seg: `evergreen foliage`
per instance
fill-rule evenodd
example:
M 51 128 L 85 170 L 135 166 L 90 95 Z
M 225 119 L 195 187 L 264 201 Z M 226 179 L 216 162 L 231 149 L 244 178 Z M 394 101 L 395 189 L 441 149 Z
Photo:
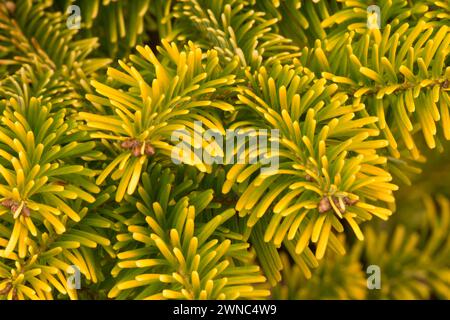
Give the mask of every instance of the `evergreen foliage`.
M 347 1 L 271 0 L 0 0 L 0 300 L 32 299 L 450 299 L 450 187 L 448 171 L 450 130 L 450 5 L 446 1 L 412 0 Z M 268 173 L 261 170 L 263 163 L 210 163 L 196 153 L 189 160 L 177 153 L 176 131 L 185 148 L 202 152 L 212 141 L 196 131 L 197 122 L 202 122 L 201 134 L 210 129 L 225 135 L 230 130 L 255 133 L 255 137 L 279 146 L 277 151 L 245 150 L 245 158 L 280 159 L 278 168 Z M 381 269 L 381 289 L 369 290 L 366 269 L 373 264 Z M 381 8 L 381 29 L 366 27 L 371 17 L 366 8 L 373 3 Z M 67 27 L 73 4 L 81 9 L 80 29 Z M 69 285 L 78 270 L 82 277 L 80 290 Z M 243 145 L 233 145 L 231 156 L 236 157 Z M 223 147 L 219 154 L 230 156 Z

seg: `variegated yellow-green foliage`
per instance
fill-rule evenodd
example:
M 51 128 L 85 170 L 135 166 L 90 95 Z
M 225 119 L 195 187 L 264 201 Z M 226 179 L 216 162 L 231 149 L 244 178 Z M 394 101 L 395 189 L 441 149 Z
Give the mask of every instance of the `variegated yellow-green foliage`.
M 376 1 L 320 0 L 0 0 L 0 299 L 450 299 L 450 167 L 450 5 L 445 1 L 417 0 L 380 0 Z M 228 132 L 252 132 L 255 139 L 265 139 L 280 147 L 269 151 L 249 148 L 244 153 L 246 159 L 279 160 L 277 169 L 265 173 L 262 163 L 209 163 L 204 156 L 218 156 L 210 148 L 212 140 L 203 134 L 210 129 L 224 136 Z M 379 267 L 381 287 L 373 289 L 368 283 L 368 267 Z M 235 157 L 243 146 L 233 144 L 233 150 L 220 149 L 219 154 Z M 178 142 L 195 153 L 189 158 L 177 152 Z M 370 5 L 378 5 L 380 16 L 367 9 Z M 379 29 L 369 25 L 379 18 Z
M 349 253 L 344 256 L 332 255 L 322 264 L 317 269 L 311 279 L 307 280 L 297 266 L 293 265 L 283 256 L 286 268 L 284 272 L 287 280 L 277 285 L 273 290 L 273 298 L 278 299 L 426 299 L 450 299 L 449 265 L 450 247 L 448 236 L 450 229 L 450 200 L 439 194 L 434 201 L 430 196 L 425 195 L 423 204 L 415 203 L 420 208 L 414 213 L 414 217 L 418 221 L 412 225 L 383 225 L 374 227 L 370 226 L 364 229 L 366 236 L 366 242 L 353 243 Z M 381 276 L 379 289 L 369 290 L 367 280 L 370 284 L 371 266 L 379 266 Z

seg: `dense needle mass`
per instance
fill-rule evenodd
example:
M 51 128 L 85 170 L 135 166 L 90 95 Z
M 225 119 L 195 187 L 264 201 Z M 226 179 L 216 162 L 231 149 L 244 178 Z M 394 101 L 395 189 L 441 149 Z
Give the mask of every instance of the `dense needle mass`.
M 102 299 L 450 299 L 450 179 L 448 175 L 450 128 L 450 4 L 445 1 L 419 0 L 379 0 L 374 7 L 361 0 L 135 0 L 0 0 L 0 300 Z M 381 287 L 374 290 L 367 284 L 372 274 L 367 270 L 379 270 Z M 184 309 L 181 303 L 179 313 L 201 314 L 201 309 Z M 263 170 L 268 163 L 274 170 Z

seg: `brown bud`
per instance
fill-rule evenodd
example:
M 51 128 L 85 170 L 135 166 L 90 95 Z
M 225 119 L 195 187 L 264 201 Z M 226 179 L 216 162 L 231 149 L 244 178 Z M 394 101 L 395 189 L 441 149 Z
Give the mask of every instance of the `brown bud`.
M 450 82 L 447 78 L 442 84 L 442 88 L 446 89 L 449 88 L 450 84 Z
M 306 174 L 305 177 L 306 180 L 310 182 L 314 181 L 313 180 L 313 178 L 308 174 Z
M 132 139 L 128 139 L 126 140 L 121 143 L 121 147 L 125 149 L 130 149 L 134 147 L 136 142 L 136 140 Z
M 155 153 L 155 149 L 151 145 L 147 143 L 145 146 L 145 148 L 144 153 L 148 156 L 153 156 Z
M 16 203 L 14 203 L 10 208 L 11 212 L 14 213 L 16 212 L 19 207 L 20 206 Z
M 323 197 L 320 201 L 318 205 L 318 210 L 321 214 L 322 213 L 329 211 L 331 209 L 331 205 L 328 198 L 327 197 Z
M 9 208 L 13 207 L 11 206 L 14 205 L 15 202 L 12 200 L 10 199 L 6 199 L 2 201 L 1 205 L 5 207 Z
M 141 155 L 141 146 L 135 146 L 134 148 L 133 146 L 132 152 L 133 156 L 138 157 Z
M 22 214 L 26 217 L 30 217 L 31 214 L 29 209 L 25 204 L 22 210 L 22 213 L 20 214 Z

